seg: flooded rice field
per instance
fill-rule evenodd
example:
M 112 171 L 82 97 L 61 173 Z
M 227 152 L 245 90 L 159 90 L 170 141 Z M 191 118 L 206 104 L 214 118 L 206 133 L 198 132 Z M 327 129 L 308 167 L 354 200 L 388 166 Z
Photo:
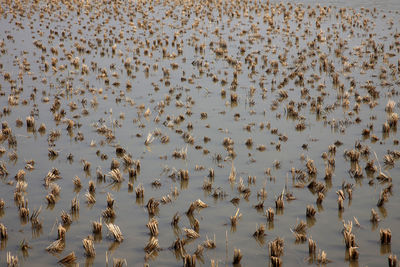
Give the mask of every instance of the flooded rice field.
M 308 1 L 301 3 L 266 1 L 0 1 L 0 114 L 1 118 L 0 151 L 0 265 L 17 266 L 207 266 L 288 266 L 301 265 L 398 266 L 396 255 L 400 256 L 399 174 L 400 140 L 397 130 L 399 117 L 400 53 L 400 4 L 396 1 L 363 2 L 335 1 L 321 5 Z

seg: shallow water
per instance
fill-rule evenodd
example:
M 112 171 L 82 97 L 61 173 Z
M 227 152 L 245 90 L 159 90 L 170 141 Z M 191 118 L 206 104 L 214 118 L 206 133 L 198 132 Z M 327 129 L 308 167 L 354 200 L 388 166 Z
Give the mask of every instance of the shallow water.
M 17 255 L 22 266 L 52 266 L 73 250 L 80 265 L 103 265 L 107 258 L 125 258 L 129 266 L 141 266 L 145 263 L 157 266 L 182 265 L 182 258 L 170 248 L 176 237 L 184 237 L 183 228 L 191 228 L 191 220 L 185 213 L 193 201 L 201 198 L 209 207 L 193 212 L 200 225 L 200 237 L 185 244 L 186 253 L 191 254 L 208 238 L 216 240 L 216 249 L 204 249 L 198 264 L 208 266 L 213 259 L 220 265 L 231 265 L 235 247 L 241 249 L 243 267 L 270 263 L 267 244 L 278 236 L 284 239 L 283 264 L 288 266 L 314 264 L 309 257 L 307 242 L 296 243 L 292 230 L 301 219 L 307 223 L 306 235 L 316 241 L 317 251 L 325 251 L 332 265 L 383 266 L 391 253 L 399 255 L 398 227 L 399 171 L 397 161 L 392 165 L 384 164 L 384 157 L 389 151 L 398 151 L 396 126 L 383 134 L 382 127 L 391 113 L 385 111 L 388 100 L 396 101 L 392 113 L 398 112 L 399 62 L 400 37 L 398 31 L 400 4 L 396 1 L 330 1 L 316 28 L 316 20 L 321 11 L 312 0 L 303 4 L 251 3 L 218 8 L 190 2 L 123 2 L 118 5 L 107 1 L 96 1 L 78 6 L 78 2 L 71 4 L 27 3 L 21 15 L 17 3 L 1 3 L 3 11 L 0 21 L 2 45 L 1 57 L 1 92 L 2 122 L 7 121 L 18 144 L 12 147 L 3 133 L 2 144 L 5 150 L 1 158 L 9 174 L 3 177 L 0 196 L 6 202 L 0 220 L 8 229 L 8 238 L 0 243 L 0 262 L 5 265 L 7 252 Z M 122 243 L 114 242 L 103 221 L 102 235 L 95 238 L 95 258 L 86 258 L 81 241 L 92 233 L 91 222 L 99 219 L 106 206 L 106 195 L 109 191 L 115 199 L 116 223 L 125 237 Z M 35 170 L 26 171 L 25 180 L 28 186 L 23 194 L 29 202 L 30 213 L 41 206 L 42 231 L 32 232 L 31 221 L 21 221 L 14 195 L 16 182 L 14 176 L 31 159 L 35 160 Z M 172 203 L 161 204 L 155 217 L 158 221 L 160 250 L 147 257 L 144 249 L 150 237 L 146 224 L 150 219 L 146 206 L 150 198 L 160 199 L 169 193 Z M 48 253 L 45 248 L 56 240 L 61 211 L 70 211 L 71 201 L 77 195 L 81 208 L 67 229 L 65 247 L 61 253 Z M 356 216 L 361 226 L 352 226 L 360 256 L 358 260 L 349 260 L 342 233 L 343 221 L 354 221 Z M 392 191 L 383 207 L 377 207 L 380 192 L 389 185 L 376 179 L 378 173 L 370 174 L 364 170 L 367 160 L 375 160 L 375 165 L 392 178 Z M 55 205 L 48 205 L 45 197 L 50 190 L 44 186 L 44 179 L 51 168 L 57 168 L 62 178 L 55 181 L 62 189 Z M 349 172 L 354 165 L 343 153 L 355 148 L 358 142 L 371 152 L 358 160 L 364 177 L 355 179 Z M 96 178 L 96 168 L 108 174 L 113 157 L 120 161 L 124 182 L 114 185 L 108 175 L 103 181 Z M 115 151 L 119 144 L 141 165 L 140 175 L 129 179 L 128 169 Z M 353 198 L 344 200 L 344 210 L 339 211 L 336 191 L 342 189 L 343 182 L 353 184 Z M 316 206 L 317 195 L 306 187 L 313 179 L 326 186 L 322 205 Z M 284 189 L 294 194 L 296 200 L 286 201 L 283 211 L 275 210 L 275 200 Z M 95 204 L 87 205 L 85 196 L 90 179 L 96 183 Z M 324 179 L 328 161 L 320 156 L 325 152 L 336 161 L 331 180 Z M 169 143 L 163 144 L 158 135 L 150 145 L 144 145 L 147 135 L 158 130 L 169 137 Z M 250 196 L 237 192 L 241 177 L 246 188 L 248 176 L 256 176 L 255 184 L 249 184 Z M 386 228 L 392 229 L 391 245 L 381 245 L 379 231 Z M 136 199 L 135 190 L 128 190 L 128 182 L 145 187 L 144 200 Z M 189 170 L 189 181 L 169 177 L 172 171 L 182 169 Z M 201 189 L 211 167 L 215 170 L 211 191 Z M 258 212 L 254 207 L 260 200 L 257 193 L 265 186 L 267 193 L 263 209 Z M 266 224 L 266 235 L 261 241 L 252 237 L 259 224 Z M 174 149 L 188 148 L 186 160 L 172 157 Z M 314 161 L 318 174 L 308 176 L 306 164 L 309 159 Z M 314 205 L 317 211 L 314 220 L 306 217 L 306 205 Z M 104 124 L 115 138 L 108 139 L 96 131 Z M 232 156 L 223 145 L 225 136 L 234 140 Z M 242 216 L 235 227 L 231 227 L 230 220 L 239 207 Z M 271 206 L 275 211 L 274 223 L 267 223 L 265 212 Z M 370 222 L 371 207 L 377 211 L 381 219 L 377 225 Z M 178 230 L 169 224 L 177 211 L 181 216 Z M 380 97 L 373 98 L 364 86 L 373 84 Z M 227 62 L 227 56 L 236 60 L 237 85 L 233 86 L 235 67 Z M 25 255 L 18 247 L 24 238 L 31 247 Z M 35 119 L 35 128 L 27 128 L 25 120 L 31 113 Z M 303 21 L 296 22 L 294 8 L 305 11 Z M 291 168 L 307 174 L 302 180 L 292 177 Z M 323 71 L 321 54 L 335 70 Z M 298 117 L 288 115 L 288 106 L 292 99 Z M 336 147 L 336 154 L 328 153 L 328 147 L 338 140 L 343 144 Z M 72 180 L 76 176 L 80 177 L 83 187 L 76 191 Z M 304 74 L 304 83 L 298 82 L 298 76 L 289 77 L 296 69 Z M 229 181 L 232 162 L 237 170 L 236 181 Z M 51 142 L 49 135 L 52 130 L 60 130 L 60 137 Z M 187 131 L 194 139 L 193 144 L 187 143 L 182 136 Z M 262 17 L 275 13 L 271 27 Z M 55 99 L 61 100 L 59 110 L 50 111 Z M 368 137 L 360 134 L 370 125 L 375 126 Z M 48 158 L 49 147 L 59 152 L 58 157 Z M 226 48 L 221 44 L 222 55 L 215 54 L 221 40 L 226 41 Z M 76 125 L 69 131 L 65 119 L 72 119 Z M 91 162 L 90 171 L 84 171 L 82 160 Z M 313 105 L 319 98 L 321 111 L 318 115 Z M 40 123 L 46 123 L 46 133 L 38 132 Z M 65 114 L 58 122 L 54 118 L 62 109 Z M 237 92 L 238 102 L 232 104 L 230 96 Z M 52 57 L 57 58 L 56 71 L 51 68 Z M 81 74 L 83 63 L 89 67 L 88 74 Z M 214 189 L 224 192 L 223 196 L 213 197 Z M 373 68 L 363 69 L 363 62 L 373 63 Z M 339 84 L 333 84 L 333 72 L 338 74 Z M 155 179 L 160 179 L 161 187 L 151 186 Z M 100 77 L 103 67 L 110 81 Z M 9 156 L 14 150 L 19 157 L 12 161 Z M 241 200 L 236 206 L 230 202 L 235 196 Z M 46 49 L 32 45 L 38 39 Z M 171 192 L 176 186 L 180 194 L 172 197 Z M 335 55 L 338 44 L 342 43 L 341 54 Z M 246 147 L 245 142 L 251 137 L 254 145 Z M 18 99 L 18 105 L 11 105 L 10 97 Z M 301 121 L 306 127 L 302 130 L 295 130 Z M 265 151 L 256 150 L 260 144 L 267 146 Z M 75 68 L 71 62 L 76 57 L 80 59 Z M 124 64 L 129 57 L 133 60 L 128 68 Z M 275 74 L 272 65 L 275 61 L 279 64 Z M 302 88 L 308 89 L 308 94 L 301 95 Z M 17 119 L 22 119 L 23 126 L 16 125 Z M 308 16 L 313 7 L 317 15 Z M 51 47 L 57 48 L 58 55 L 51 52 Z M 207 118 L 201 118 L 201 112 L 207 112 Z M 83 44 L 85 52 L 76 51 Z M 301 53 L 305 59 L 296 63 Z M 357 109 L 357 95 L 362 98 Z M 174 121 L 180 114 L 184 121 Z M 284 10 L 289 13 L 285 24 Z M 126 88 L 127 81 L 131 82 L 132 88 Z M 286 60 L 278 60 L 285 52 Z M 190 121 L 194 129 L 186 129 Z M 285 91 L 288 97 L 278 98 Z M 148 108 L 152 114 L 143 116 Z M 50 66 L 45 72 L 45 60 Z M 220 94 L 223 87 L 227 96 Z M 73 160 L 66 159 L 71 152 Z M 183 49 L 179 54 L 177 44 Z M 379 140 L 372 140 L 373 133 Z

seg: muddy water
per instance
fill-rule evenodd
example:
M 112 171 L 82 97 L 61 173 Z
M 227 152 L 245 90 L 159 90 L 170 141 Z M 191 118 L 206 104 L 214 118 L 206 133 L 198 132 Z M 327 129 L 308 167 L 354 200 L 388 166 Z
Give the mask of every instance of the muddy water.
M 331 265 L 382 266 L 391 253 L 399 255 L 398 233 L 399 217 L 397 213 L 399 200 L 398 163 L 384 164 L 384 157 L 390 149 L 395 156 L 398 149 L 396 126 L 383 134 L 382 127 L 391 114 L 398 112 L 399 63 L 398 5 L 397 1 L 371 1 L 366 4 L 340 1 L 332 2 L 322 11 L 312 0 L 304 4 L 252 3 L 217 7 L 213 2 L 208 6 L 190 2 L 144 3 L 131 2 L 113 3 L 96 1 L 91 3 L 24 3 L 24 8 L 2 2 L 1 31 L 1 92 L 2 122 L 7 122 L 18 143 L 12 146 L 3 130 L 1 161 L 5 163 L 9 174 L 2 177 L 0 196 L 6 202 L 0 220 L 7 228 L 9 238 L 1 240 L 0 261 L 5 265 L 7 252 L 17 256 L 22 266 L 53 266 L 63 257 L 74 250 L 79 265 L 103 266 L 107 258 L 125 258 L 129 266 L 141 266 L 146 263 L 157 266 L 182 265 L 182 257 L 171 248 L 174 239 L 185 237 L 183 228 L 192 228 L 190 219 L 185 213 L 193 201 L 201 198 L 209 207 L 193 212 L 200 225 L 199 238 L 187 241 L 185 252 L 190 255 L 208 238 L 216 240 L 216 249 L 205 249 L 197 264 L 208 266 L 212 259 L 220 265 L 232 265 L 234 248 L 242 249 L 242 266 L 269 264 L 268 243 L 279 237 L 284 239 L 284 253 L 280 258 L 286 266 L 316 264 L 309 256 L 307 242 L 296 242 L 292 230 L 302 219 L 307 225 L 306 235 L 316 241 L 317 251 L 325 251 Z M 115 199 L 115 224 L 121 228 L 125 241 L 118 243 L 109 235 L 103 219 L 103 232 L 95 240 L 96 257 L 86 258 L 81 240 L 92 234 L 91 222 L 102 217 L 108 191 Z M 23 195 L 29 202 L 30 213 L 41 206 L 42 230 L 33 232 L 31 221 L 20 219 L 18 205 L 14 200 L 17 173 L 32 158 L 35 162 L 35 170 L 26 171 L 25 180 L 28 185 Z M 172 202 L 160 205 L 154 217 L 158 220 L 160 249 L 146 256 L 144 249 L 150 237 L 147 225 L 150 216 L 145 205 L 151 197 L 159 200 L 169 194 Z M 52 254 L 45 250 L 56 238 L 62 210 L 69 212 L 73 197 L 80 199 L 80 209 L 67 229 L 63 252 Z M 352 226 L 360 257 L 350 261 L 343 237 L 343 220 L 354 222 L 356 217 L 361 227 Z M 44 179 L 51 168 L 57 168 L 62 178 L 55 181 L 62 189 L 55 205 L 48 205 L 45 197 L 51 189 L 44 187 Z M 97 179 L 96 169 L 108 174 L 113 157 L 120 161 L 124 182 L 113 185 L 111 178 Z M 116 151 L 117 146 L 123 147 L 133 160 L 140 160 L 141 169 L 136 178 L 129 178 L 128 168 Z M 351 150 L 364 151 L 367 146 L 370 153 L 359 157 L 358 164 L 362 170 L 362 177 L 355 179 L 350 172 L 355 165 L 343 154 Z M 377 207 L 380 192 L 391 184 L 376 179 L 380 170 L 392 178 L 392 191 L 383 207 Z M 342 189 L 343 183 L 353 185 L 352 200 L 346 195 L 343 210 L 338 210 L 336 191 Z M 294 195 L 295 200 L 286 200 L 283 211 L 275 210 L 275 200 L 284 189 Z M 324 184 L 322 205 L 316 205 L 317 194 L 307 187 L 313 180 Z M 85 195 L 90 179 L 96 184 L 96 203 L 87 205 Z M 336 161 L 332 179 L 324 179 L 328 160 L 321 157 L 324 152 Z M 379 230 L 390 228 L 393 234 L 391 245 L 381 245 Z M 128 182 L 145 187 L 144 199 L 136 199 L 135 190 L 128 190 Z M 215 172 L 211 191 L 202 188 L 211 167 Z M 266 224 L 266 237 L 256 240 L 252 235 L 260 224 Z M 257 195 L 264 186 L 267 192 L 261 211 L 254 208 L 262 199 Z M 372 175 L 364 170 L 368 160 L 373 160 L 378 171 Z M 264 212 L 271 206 L 275 211 L 275 221 L 268 223 Z M 306 217 L 306 205 L 314 205 L 317 212 L 314 219 Z M 187 148 L 186 159 L 173 158 L 173 151 Z M 312 159 L 317 170 L 317 175 L 308 175 L 306 165 Z M 189 170 L 189 181 L 180 180 L 175 170 Z M 377 211 L 381 219 L 376 225 L 370 222 L 371 208 Z M 248 195 L 238 192 L 241 177 L 250 190 Z M 177 230 L 169 224 L 177 211 L 181 216 Z M 238 209 L 242 216 L 234 228 L 229 221 Z M 230 152 L 222 145 L 226 136 L 235 141 Z M 18 247 L 24 239 L 32 247 L 24 254 Z M 32 114 L 36 127 L 27 129 L 25 119 Z M 76 175 L 81 179 L 82 189 L 75 189 L 72 180 Z M 102 126 L 110 130 L 110 139 L 96 131 Z M 232 163 L 237 171 L 235 182 L 229 180 Z M 384 111 L 389 100 L 396 102 L 392 112 Z M 148 132 L 155 137 L 151 144 L 144 145 Z M 195 142 L 184 142 L 183 133 L 189 133 Z M 61 136 L 51 141 L 50 131 L 59 131 Z M 66 119 L 73 119 L 75 126 L 68 131 Z M 328 146 L 336 143 L 336 154 L 328 152 Z M 295 8 L 304 14 L 302 21 L 296 18 Z M 362 136 L 362 131 L 373 125 L 369 136 Z M 89 171 L 83 169 L 83 159 L 91 163 Z M 297 117 L 288 112 L 292 100 Z M 169 136 L 169 143 L 161 143 L 161 135 Z M 256 182 L 248 185 L 248 176 L 256 176 Z M 49 157 L 49 148 L 58 152 L 58 156 Z M 237 104 L 230 101 L 233 93 L 238 95 Z M 158 188 L 151 185 L 157 178 L 162 183 Z M 46 125 L 45 133 L 38 130 L 41 122 Z M 253 146 L 245 146 L 247 138 L 252 138 Z M 61 106 L 51 111 L 57 98 Z M 176 187 L 180 195 L 173 196 L 171 191 Z M 232 204 L 232 198 L 239 198 L 239 204 Z M 58 60 L 52 70 L 52 57 Z M 257 150 L 260 145 L 265 145 L 266 151 Z M 82 73 L 84 63 L 88 68 L 87 73 Z M 332 82 L 336 72 L 339 82 Z M 299 82 L 300 71 L 305 79 Z M 16 151 L 17 159 L 9 158 Z M 323 61 L 330 65 L 324 70 Z M 305 129 L 295 128 L 302 123 Z M 143 115 L 148 108 L 151 115 Z M 125 63 L 131 57 L 130 67 Z M 297 170 L 293 178 L 291 169 Z

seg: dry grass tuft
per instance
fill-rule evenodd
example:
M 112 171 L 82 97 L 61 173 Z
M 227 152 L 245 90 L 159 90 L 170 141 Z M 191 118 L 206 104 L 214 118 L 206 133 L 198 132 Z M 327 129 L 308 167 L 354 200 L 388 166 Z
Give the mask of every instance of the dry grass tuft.
M 187 237 L 191 239 L 195 239 L 201 236 L 198 233 L 192 229 L 185 228 L 183 229 L 186 234 Z
M 177 212 L 176 212 L 173 217 L 171 224 L 172 225 L 175 227 L 177 227 L 180 219 L 179 213 Z
M 181 180 L 186 181 L 189 179 L 189 174 L 188 170 L 186 170 L 180 169 L 178 172 L 178 176 Z
M 57 180 L 61 178 L 59 170 L 57 168 L 53 168 L 52 170 L 48 172 L 48 173 L 44 179 L 44 183 L 46 187 L 47 188 L 50 184 L 56 180 Z
M 318 205 L 322 204 L 322 202 L 325 197 L 325 196 L 322 192 L 318 192 L 318 196 L 316 202 Z
M 143 198 L 144 196 L 144 188 L 142 184 L 140 184 L 135 188 L 136 198 Z
M 146 252 L 147 253 L 152 253 L 154 251 L 158 251 L 160 249 L 158 239 L 156 237 L 152 236 L 149 241 L 147 245 L 146 245 L 144 249 Z
M 388 227 L 387 229 L 380 229 L 380 240 L 381 244 L 390 244 L 391 242 L 391 231 Z
M 72 223 L 72 219 L 70 215 L 67 212 L 63 211 L 61 213 L 61 220 L 64 226 L 65 225 L 70 225 Z
M 193 255 L 186 254 L 183 258 L 183 266 L 186 267 L 195 267 L 196 265 L 196 256 L 195 254 Z
M 216 248 L 216 238 L 214 234 L 214 239 L 212 240 L 207 237 L 209 236 L 206 236 L 206 241 L 203 242 L 203 247 L 208 248 L 206 249 L 211 249 Z
M 52 243 L 45 249 L 49 252 L 55 252 L 57 253 L 62 251 L 65 247 L 65 241 L 60 239 L 58 239 Z
M 51 205 L 55 204 L 56 202 L 56 196 L 55 198 L 54 194 L 51 193 L 47 195 L 46 198 L 48 204 Z
M 378 201 L 377 205 L 378 207 L 382 207 L 384 204 L 384 203 L 388 201 L 388 196 L 387 192 L 383 191 L 381 191 Z
M 80 189 L 82 186 L 82 184 L 80 178 L 77 176 L 76 175 L 73 179 L 74 186 L 76 189 Z
M 114 183 L 119 183 L 123 182 L 124 178 L 123 179 L 122 174 L 118 168 L 114 168 L 110 173 L 109 171 L 109 176 L 110 176 Z
M 260 224 L 262 225 L 257 226 L 257 230 L 254 232 L 253 236 L 258 238 L 263 237 L 266 235 L 265 232 L 266 228 L 264 224 Z
M 266 214 L 267 220 L 268 222 L 272 222 L 274 221 L 274 217 L 275 213 L 273 209 L 270 207 L 266 210 Z
M 95 234 L 100 234 L 102 230 L 102 224 L 101 217 L 99 221 L 93 221 L 92 224 L 92 228 L 94 229 L 91 231 Z
M 317 263 L 320 264 L 326 264 L 330 262 L 329 258 L 328 260 L 327 257 L 327 253 L 324 251 L 321 252 L 320 250 L 317 256 Z
M 397 260 L 397 256 L 392 254 L 391 253 L 388 257 L 388 263 L 389 267 L 397 267 L 398 265 Z
M 277 198 L 275 201 L 277 211 L 278 210 L 282 210 L 284 207 L 284 190 Z
M 284 247 L 284 240 L 278 237 L 274 240 L 269 242 L 268 245 L 269 253 L 270 257 L 279 257 L 283 255 Z
M 158 236 L 159 232 L 158 227 L 158 223 L 157 219 L 153 218 L 147 223 L 146 227 L 147 225 L 147 227 L 150 231 L 151 236 Z
M 124 238 L 121 232 L 119 227 L 117 225 L 110 223 L 111 224 L 106 224 L 107 227 L 110 232 L 114 238 L 116 242 L 122 242 Z
M 85 252 L 85 255 L 88 257 L 94 257 L 96 255 L 94 245 L 93 239 L 94 240 L 93 236 L 89 236 L 86 238 L 82 240 L 84 241 L 82 241 Z
M 349 258 L 352 260 L 357 260 L 359 256 L 359 252 L 358 249 L 357 251 L 358 247 L 350 247 L 348 251 L 349 253 Z
M 233 163 L 233 161 L 231 167 L 229 178 L 230 183 L 231 182 L 234 182 L 236 179 L 236 169 Z
M 34 230 L 38 230 L 42 228 L 42 224 L 39 220 L 38 217 L 41 211 L 42 207 L 38 208 L 40 209 L 34 209 L 34 211 L 33 211 L 30 219 L 31 221 L 32 227 Z
M 7 267 L 18 267 L 19 265 L 19 261 L 17 256 L 15 256 L 11 255 L 11 252 L 7 252 Z
M 91 205 L 92 204 L 96 203 L 96 199 L 94 195 L 88 192 L 85 194 L 86 200 L 86 202 Z
M 0 223 L 0 240 L 4 240 L 7 239 L 8 235 L 6 226 L 4 224 Z
M 78 196 L 74 197 L 71 201 L 71 211 L 74 212 L 78 212 L 80 207 Z
M 146 206 L 149 214 L 153 216 L 154 215 L 157 213 L 158 207 L 160 203 L 156 200 L 154 198 L 150 198 Z
M 66 256 L 60 260 L 59 259 L 58 263 L 66 265 L 71 265 L 75 263 L 77 259 L 77 258 L 74 252 L 69 253 L 67 256 Z
M 304 234 L 306 231 L 307 227 L 306 222 L 305 223 L 302 219 L 293 229 L 293 231 L 300 234 Z
M 128 264 L 126 260 L 127 259 L 121 258 L 113 258 L 113 267 L 123 267 L 124 265 L 128 266 Z
M 111 208 L 107 207 L 106 209 L 102 211 L 102 216 L 106 219 L 112 219 L 116 217 L 116 215 L 115 211 Z
M 380 220 L 378 213 L 373 209 L 371 209 L 371 216 L 370 221 L 373 223 L 378 223 Z
M 234 251 L 233 262 L 234 266 L 235 264 L 239 264 L 243 256 L 240 250 L 241 249 L 236 249 L 235 247 Z
M 316 243 L 312 238 L 308 238 L 308 245 L 309 251 L 309 255 L 315 255 L 316 251 Z
M 106 200 L 107 204 L 107 208 L 113 209 L 113 206 L 115 201 L 110 193 L 107 193 L 107 197 Z
M 235 214 L 235 215 L 230 217 L 231 224 L 232 226 L 236 226 L 239 219 L 240 219 L 242 215 L 241 212 L 239 215 L 239 211 L 240 209 L 238 208 Z
M 316 213 L 316 211 L 313 205 L 307 205 L 306 212 L 306 216 L 310 218 L 314 217 Z
M 270 258 L 271 266 L 275 267 L 279 267 L 283 266 L 283 264 L 281 258 L 275 256 L 271 256 Z

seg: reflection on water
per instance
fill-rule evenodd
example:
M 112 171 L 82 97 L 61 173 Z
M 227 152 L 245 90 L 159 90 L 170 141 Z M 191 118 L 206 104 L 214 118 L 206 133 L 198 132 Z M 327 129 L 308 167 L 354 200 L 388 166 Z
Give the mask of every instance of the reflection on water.
M 273 259 L 287 265 L 321 264 L 382 266 L 391 253 L 397 254 L 398 239 L 393 238 L 390 244 L 380 244 L 380 229 L 390 229 L 396 237 L 398 196 L 397 161 L 400 157 L 397 132 L 400 64 L 399 1 L 330 1 L 319 4 L 309 0 L 300 3 L 268 1 L 97 1 L 65 2 L 1 2 L 0 7 L 0 111 L 2 126 L 0 137 L 0 200 L 0 223 L 7 235 L 0 238 L 0 263 L 5 264 L 8 252 L 18 257 L 21 265 L 54 266 L 63 257 L 74 251 L 77 257 L 76 263 L 88 266 L 101 265 L 116 258 L 126 259 L 128 266 L 156 265 L 175 266 L 196 255 L 196 264 L 208 266 L 212 262 L 225 265 L 250 266 L 271 263 L 271 242 L 278 237 L 284 241 L 283 252 Z M 355 237 L 359 259 L 352 259 L 344 243 L 343 224 L 353 221 L 351 232 Z M 55 229 L 62 223 L 66 230 L 65 248 L 55 256 L 44 249 L 58 238 Z M 93 234 L 96 257 L 85 257 L 82 240 Z M 124 236 L 123 242 L 116 242 L 105 224 L 118 224 Z M 152 237 L 146 225 L 151 218 L 157 219 L 158 234 Z M 243 257 L 240 263 L 233 265 L 234 249 L 240 249 Z M 307 242 L 310 237 L 316 242 L 315 253 L 308 254 Z M 201 237 L 188 238 L 183 228 L 192 229 Z M 93 221 L 103 224 L 101 232 L 93 232 Z M 301 220 L 305 231 L 296 232 L 294 226 Z M 196 207 L 196 199 L 204 201 L 208 207 Z M 23 239 L 30 246 L 29 250 L 20 250 Z M 265 234 L 252 236 L 263 225 Z M 376 210 L 376 221 L 371 221 L 371 209 Z

